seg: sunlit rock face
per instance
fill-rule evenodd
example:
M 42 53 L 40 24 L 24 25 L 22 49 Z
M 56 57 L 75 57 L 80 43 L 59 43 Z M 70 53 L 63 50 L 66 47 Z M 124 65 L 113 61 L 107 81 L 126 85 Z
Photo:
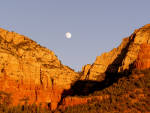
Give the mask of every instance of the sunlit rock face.
M 88 77 L 88 80 L 98 80 L 100 79 L 98 78 L 103 78 L 99 80 L 102 80 L 103 79 L 105 75 L 104 73 L 113 73 L 124 72 L 125 70 L 129 70 L 135 67 L 135 61 L 136 63 L 136 67 L 140 69 L 147 68 L 149 68 L 150 60 L 149 62 L 150 56 L 149 48 L 150 42 L 150 24 L 148 24 L 143 27 L 134 31 L 134 33 L 130 36 L 126 38 L 124 38 L 121 44 L 116 48 L 115 48 L 109 52 L 105 53 L 104 52 L 101 56 L 97 56 L 96 60 L 95 61 L 89 68 L 89 65 L 85 66 L 84 67 L 83 71 L 84 75 L 82 79 L 87 79 Z M 85 74 L 86 72 L 86 76 Z
M 143 44 L 140 46 L 141 48 L 139 52 L 138 57 L 135 63 L 136 68 L 140 70 L 142 70 L 150 68 L 150 44 Z
M 51 109 L 56 109 L 57 105 L 61 98 L 61 94 L 64 89 L 69 89 L 71 84 L 78 78 L 78 74 L 68 67 L 61 64 L 61 63 L 54 53 L 54 52 L 46 48 L 41 46 L 29 38 L 14 32 L 10 32 L 1 28 L 0 29 L 0 91 L 6 92 L 10 94 L 11 94 L 12 100 L 13 105 L 22 104 L 24 104 L 24 100 L 26 100 L 31 104 L 35 103 L 39 104 L 41 103 L 45 104 L 49 103 L 51 107 Z

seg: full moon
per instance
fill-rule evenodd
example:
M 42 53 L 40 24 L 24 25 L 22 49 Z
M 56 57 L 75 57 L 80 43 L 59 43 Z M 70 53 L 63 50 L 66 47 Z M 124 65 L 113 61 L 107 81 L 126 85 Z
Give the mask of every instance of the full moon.
M 67 39 L 70 39 L 72 36 L 70 32 L 67 32 L 65 35 Z

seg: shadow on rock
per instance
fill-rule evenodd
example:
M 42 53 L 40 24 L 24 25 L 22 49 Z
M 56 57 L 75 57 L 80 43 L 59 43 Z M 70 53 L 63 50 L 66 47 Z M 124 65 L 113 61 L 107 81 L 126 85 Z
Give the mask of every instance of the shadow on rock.
M 105 76 L 105 79 L 101 81 L 87 80 L 79 80 L 74 83 L 69 90 L 64 90 L 62 94 L 61 100 L 59 104 L 60 106 L 62 102 L 65 97 L 70 96 L 86 96 L 93 93 L 93 92 L 102 90 L 112 85 L 117 82 L 120 78 L 127 76 L 129 76 L 129 75 L 131 71 L 134 67 L 132 63 L 129 67 L 129 70 L 125 70 L 119 73 L 118 72 L 119 67 L 121 66 L 123 61 L 127 54 L 130 44 L 134 41 L 135 36 L 134 32 L 129 38 L 129 42 L 127 44 L 118 56 L 113 62 L 113 63 L 109 65 L 106 71 L 102 76 Z

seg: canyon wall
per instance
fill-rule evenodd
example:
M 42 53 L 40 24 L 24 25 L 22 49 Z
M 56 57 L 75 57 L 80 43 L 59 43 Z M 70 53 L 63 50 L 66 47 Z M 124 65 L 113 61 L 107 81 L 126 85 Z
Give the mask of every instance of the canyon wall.
M 136 67 L 139 69 L 141 69 L 150 68 L 150 64 L 149 61 L 150 57 L 149 53 L 150 47 L 149 49 L 150 41 L 150 24 L 148 24 L 143 27 L 134 31 L 134 33 L 130 36 L 126 38 L 124 38 L 121 44 L 116 48 L 115 48 L 109 52 L 103 54 L 99 56 L 98 55 L 94 63 L 90 65 L 89 64 L 83 67 L 82 71 L 83 75 L 81 79 L 84 80 L 84 79 L 91 80 L 103 80 L 105 77 L 105 73 L 114 73 L 123 72 L 127 70 L 129 70 Z
M 0 31 L 0 90 L 1 92 L 5 92 L 11 95 L 13 105 L 22 104 L 26 101 L 31 104 L 35 103 L 39 104 L 41 103 L 44 105 L 49 104 L 51 108 L 52 109 L 56 109 L 57 105 L 61 98 L 61 93 L 62 93 L 64 89 L 69 89 L 71 84 L 78 79 L 79 75 L 73 71 L 73 70 L 68 67 L 61 64 L 61 63 L 54 53 L 54 52 L 46 48 L 41 46 L 29 38 L 14 32 L 10 32 L 1 28 Z

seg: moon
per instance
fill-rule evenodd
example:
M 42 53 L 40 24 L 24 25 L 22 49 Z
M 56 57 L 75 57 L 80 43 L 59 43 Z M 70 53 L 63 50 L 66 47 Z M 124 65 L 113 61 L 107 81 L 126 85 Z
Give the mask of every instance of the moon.
M 66 32 L 65 36 L 68 40 L 69 39 L 73 36 L 72 35 L 70 32 Z

